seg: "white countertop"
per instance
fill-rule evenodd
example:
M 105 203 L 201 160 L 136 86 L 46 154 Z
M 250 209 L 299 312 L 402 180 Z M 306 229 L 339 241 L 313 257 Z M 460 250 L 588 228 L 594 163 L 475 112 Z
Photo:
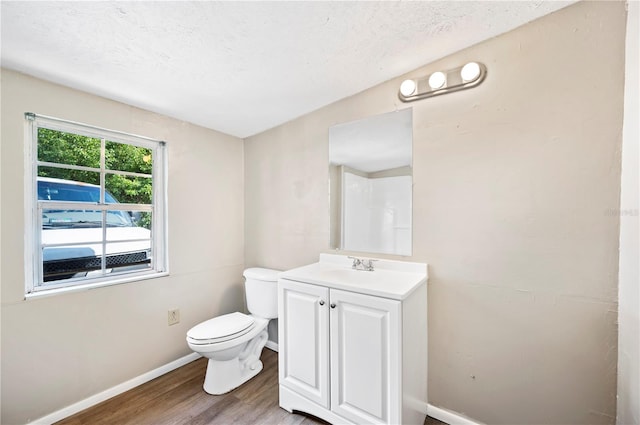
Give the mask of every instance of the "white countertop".
M 427 264 L 423 263 L 407 262 L 379 259 L 374 262 L 374 271 L 352 270 L 351 265 L 353 261 L 344 255 L 320 254 L 319 262 L 280 273 L 279 278 L 324 286 L 344 290 L 399 300 L 403 300 L 424 282 L 428 281 Z M 357 257 L 367 259 L 372 257 Z

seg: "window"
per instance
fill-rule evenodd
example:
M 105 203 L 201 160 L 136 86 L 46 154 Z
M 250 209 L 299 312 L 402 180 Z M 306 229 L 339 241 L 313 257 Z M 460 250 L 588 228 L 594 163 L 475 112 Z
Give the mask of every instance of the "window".
M 88 288 L 126 282 L 167 274 L 166 221 L 166 159 L 164 142 L 39 115 L 26 112 L 27 174 L 25 181 L 26 228 L 25 255 L 27 296 L 64 291 L 74 288 Z

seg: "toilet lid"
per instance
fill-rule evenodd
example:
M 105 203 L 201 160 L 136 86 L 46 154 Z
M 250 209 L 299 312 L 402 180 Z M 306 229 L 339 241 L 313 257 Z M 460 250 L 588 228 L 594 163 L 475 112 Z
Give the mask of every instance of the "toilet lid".
M 193 340 L 212 341 L 212 340 L 231 339 L 227 337 L 239 336 L 249 331 L 254 323 L 254 318 L 248 315 L 239 312 L 235 312 L 225 315 L 219 316 L 201 323 L 192 328 L 187 332 L 187 336 Z
M 282 273 L 278 270 L 269 269 L 265 268 L 256 267 L 252 268 L 244 269 L 243 275 L 245 278 L 250 279 L 260 280 L 270 282 L 277 282 L 279 274 Z

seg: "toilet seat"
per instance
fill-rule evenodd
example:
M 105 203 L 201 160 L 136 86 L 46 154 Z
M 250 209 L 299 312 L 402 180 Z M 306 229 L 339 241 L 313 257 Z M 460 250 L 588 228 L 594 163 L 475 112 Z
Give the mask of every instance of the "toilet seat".
M 255 321 L 254 317 L 239 312 L 235 312 L 213 318 L 201 323 L 190 329 L 187 333 L 187 341 L 195 345 L 203 345 L 214 344 L 235 339 L 251 331 L 255 325 Z

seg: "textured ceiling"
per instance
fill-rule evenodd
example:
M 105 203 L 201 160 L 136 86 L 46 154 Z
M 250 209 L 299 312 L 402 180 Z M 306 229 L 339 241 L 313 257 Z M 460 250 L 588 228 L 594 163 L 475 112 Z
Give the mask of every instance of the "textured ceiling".
M 187 121 L 240 137 L 253 135 L 419 67 L 451 53 L 507 31 L 565 6 L 574 1 L 518 1 L 316 2 L 215 2 L 211 1 L 75 2 L 19 2 L 1 1 L 1 60 L 4 67 Z

